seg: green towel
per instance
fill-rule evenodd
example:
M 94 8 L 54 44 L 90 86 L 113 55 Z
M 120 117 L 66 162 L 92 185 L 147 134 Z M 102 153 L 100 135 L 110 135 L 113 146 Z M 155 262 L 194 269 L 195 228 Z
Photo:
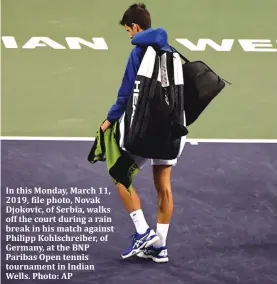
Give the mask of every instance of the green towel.
M 99 128 L 96 134 L 95 142 L 92 147 L 88 157 L 88 161 L 93 164 L 99 161 L 106 161 L 107 169 L 112 178 L 115 185 L 120 184 L 124 185 L 131 194 L 131 192 L 133 179 L 139 171 L 139 167 L 129 155 L 126 151 L 122 150 L 119 146 L 119 125 L 118 120 L 109 128 L 104 132 Z

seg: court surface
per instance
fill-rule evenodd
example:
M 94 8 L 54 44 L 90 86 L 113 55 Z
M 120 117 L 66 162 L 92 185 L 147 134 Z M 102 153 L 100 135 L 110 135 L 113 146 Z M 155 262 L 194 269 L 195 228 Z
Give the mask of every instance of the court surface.
M 12 37 L 10 45 L 2 40 L 2 136 L 55 136 L 82 137 L 94 136 L 98 126 L 106 117 L 107 112 L 116 99 L 117 92 L 120 85 L 129 53 L 132 47 L 126 32 L 118 23 L 125 9 L 134 2 L 125 0 L 114 2 L 95 0 L 61 0 L 57 1 L 45 0 L 2 0 L 2 37 Z M 277 73 L 276 58 L 277 44 L 276 40 L 277 28 L 275 21 L 276 15 L 276 0 L 259 1 L 245 0 L 241 1 L 201 0 L 174 0 L 170 2 L 166 0 L 160 0 L 158 6 L 155 0 L 144 1 L 152 14 L 153 28 L 162 27 L 168 30 L 168 42 L 191 60 L 203 60 L 222 77 L 233 84 L 226 87 L 220 95 L 190 129 L 190 138 L 265 139 L 277 139 L 277 120 L 276 105 Z M 212 46 L 205 44 L 205 40 L 212 41 Z M 78 44 L 73 38 L 78 38 L 83 42 Z M 92 45 L 90 47 L 84 44 L 84 40 Z M 254 46 L 256 51 L 248 51 Z M 180 43 L 186 41 L 185 45 Z
M 120 254 L 130 243 L 134 228 L 129 217 L 123 208 L 103 163 L 92 165 L 85 160 L 92 142 L 34 141 L 2 141 L 2 200 L 4 200 L 5 185 L 15 188 L 19 185 L 68 188 L 75 185 L 82 188 L 107 186 L 112 194 L 101 204 L 112 209 L 113 224 L 116 232 L 111 234 L 109 242 L 92 244 L 89 251 L 90 263 L 95 265 L 95 272 L 76 272 L 76 276 L 67 283 L 141 283 L 169 283 L 217 283 L 272 284 L 277 282 L 277 222 L 276 202 L 277 190 L 277 157 L 276 144 L 264 144 L 200 143 L 196 145 L 187 144 L 178 165 L 174 168 L 172 181 L 175 203 L 174 213 L 168 240 L 170 263 L 164 265 L 134 258 L 122 261 Z M 136 178 L 134 184 L 140 194 L 146 218 L 151 226 L 155 226 L 156 199 L 151 177 L 151 168 L 148 164 Z M 25 283 L 45 283 L 26 280 Z M 19 283 L 11 281 L 6 283 Z

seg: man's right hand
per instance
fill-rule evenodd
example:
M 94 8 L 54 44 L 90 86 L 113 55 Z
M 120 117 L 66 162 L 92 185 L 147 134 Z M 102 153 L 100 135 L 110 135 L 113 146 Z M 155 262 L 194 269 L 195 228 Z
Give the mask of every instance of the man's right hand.
M 107 120 L 105 121 L 104 122 L 101 126 L 100 126 L 103 132 L 104 132 L 113 124 Z

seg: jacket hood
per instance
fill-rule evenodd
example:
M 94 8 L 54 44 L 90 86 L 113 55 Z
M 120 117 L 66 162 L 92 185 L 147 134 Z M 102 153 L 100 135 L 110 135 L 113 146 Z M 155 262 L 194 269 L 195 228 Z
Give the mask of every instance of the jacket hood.
M 142 47 L 149 46 L 153 46 L 161 49 L 162 48 L 166 47 L 168 44 L 168 36 L 166 30 L 165 30 L 161 28 L 156 29 L 150 28 L 146 30 L 138 33 L 134 36 L 131 42 L 134 46 L 135 45 Z

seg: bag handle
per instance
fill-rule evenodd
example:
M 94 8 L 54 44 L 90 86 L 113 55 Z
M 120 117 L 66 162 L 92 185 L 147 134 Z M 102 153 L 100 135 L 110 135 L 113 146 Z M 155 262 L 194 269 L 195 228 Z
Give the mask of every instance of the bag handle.
M 177 49 L 171 46 L 170 47 L 173 52 L 174 52 L 178 53 L 181 59 L 182 59 L 186 62 L 184 63 L 190 63 L 190 61 L 184 56 L 179 52 L 176 50 Z

